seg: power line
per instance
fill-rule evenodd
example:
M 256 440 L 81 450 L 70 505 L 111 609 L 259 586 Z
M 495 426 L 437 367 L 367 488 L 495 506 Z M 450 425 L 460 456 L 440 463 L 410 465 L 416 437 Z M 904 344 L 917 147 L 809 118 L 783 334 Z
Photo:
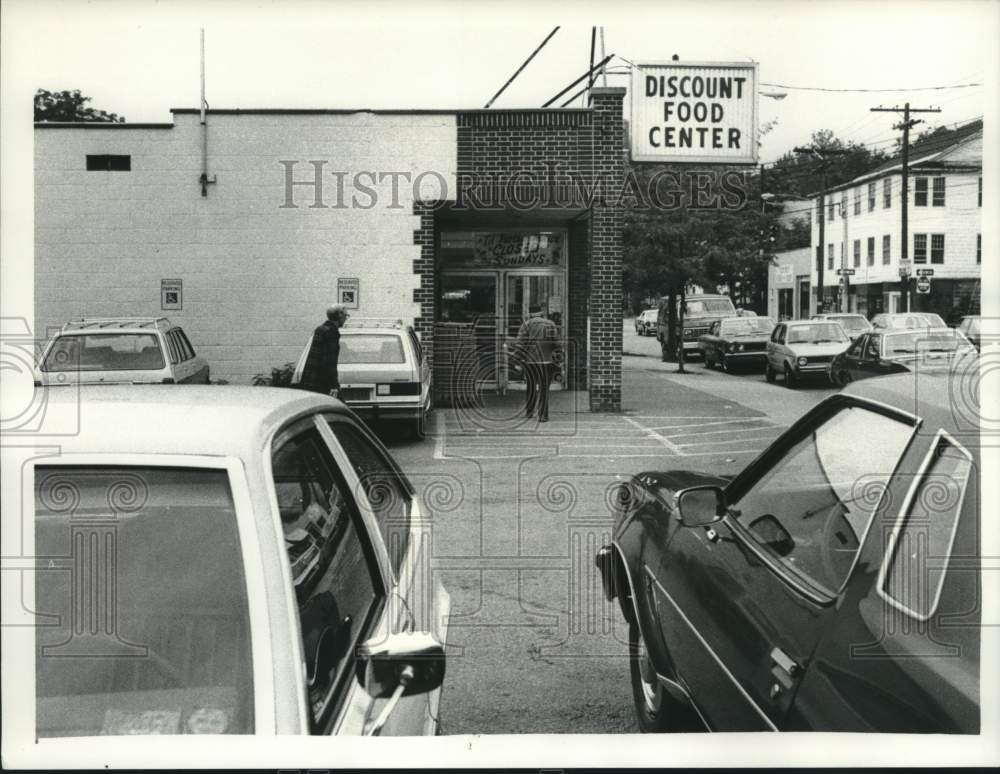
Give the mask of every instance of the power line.
M 930 91 L 978 87 L 984 85 L 981 83 L 968 83 L 936 86 L 893 88 L 889 89 L 855 88 L 837 88 L 802 86 L 795 86 L 784 84 L 761 82 L 759 85 L 794 90 L 841 93 L 892 93 L 909 92 Z
M 561 28 L 557 25 L 533 52 L 529 56 L 498 91 L 486 104 L 483 108 L 490 108 L 494 102 L 508 87 L 557 32 Z

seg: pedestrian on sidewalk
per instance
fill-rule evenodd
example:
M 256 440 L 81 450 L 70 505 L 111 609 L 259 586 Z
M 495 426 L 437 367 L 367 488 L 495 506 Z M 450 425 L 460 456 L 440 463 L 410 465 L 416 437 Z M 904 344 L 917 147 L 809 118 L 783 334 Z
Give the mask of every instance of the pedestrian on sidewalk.
M 540 306 L 530 306 L 529 317 L 521 326 L 518 333 L 517 346 L 523 360 L 527 387 L 525 417 L 533 417 L 537 405 L 539 422 L 547 422 L 549 418 L 548 406 L 549 388 L 556 366 L 562 355 L 558 331 L 555 323 L 544 316 Z
M 350 316 L 343 305 L 337 304 L 327 308 L 327 320 L 315 329 L 302 371 L 300 386 L 304 389 L 336 397 L 339 391 L 338 365 L 340 349 L 340 329 Z

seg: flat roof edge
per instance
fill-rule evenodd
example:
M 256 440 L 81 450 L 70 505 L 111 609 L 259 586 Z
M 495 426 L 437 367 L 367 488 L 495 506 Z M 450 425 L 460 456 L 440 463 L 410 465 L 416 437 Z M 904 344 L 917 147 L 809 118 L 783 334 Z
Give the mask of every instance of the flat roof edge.
M 34 128 L 51 129 L 115 129 L 119 130 L 132 129 L 173 129 L 176 125 L 172 123 L 125 123 L 103 122 L 34 122 Z
M 345 115 L 366 113 L 392 115 L 453 115 L 477 113 L 482 114 L 540 113 L 592 113 L 591 108 L 511 108 L 489 109 L 479 108 L 457 109 L 381 109 L 359 108 L 354 109 L 272 108 L 212 108 L 207 111 L 209 115 L 236 115 L 240 114 L 257 115 Z M 198 114 L 201 110 L 197 108 L 170 108 L 172 114 Z

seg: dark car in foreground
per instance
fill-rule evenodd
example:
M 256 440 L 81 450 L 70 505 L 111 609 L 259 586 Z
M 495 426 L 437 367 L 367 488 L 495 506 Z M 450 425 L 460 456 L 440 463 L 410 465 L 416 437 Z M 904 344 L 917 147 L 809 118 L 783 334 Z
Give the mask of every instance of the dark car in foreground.
M 947 328 L 922 330 L 893 330 L 881 329 L 862 335 L 844 352 L 834 358 L 830 365 L 829 377 L 833 384 L 841 387 L 855 380 L 910 371 L 949 370 L 954 368 L 956 361 L 970 357 L 975 358 L 978 354 L 971 342 L 958 330 Z
M 730 479 L 714 471 L 669 470 L 637 474 L 617 502 L 612 540 L 596 556 L 607 598 L 618 600 L 629 629 L 632 691 L 640 728 L 645 731 L 690 730 L 743 731 L 776 730 L 974 734 L 980 732 L 979 436 L 952 408 L 950 374 L 905 374 L 854 384 L 808 411 L 740 473 Z
M 712 323 L 708 332 L 699 337 L 699 348 L 703 354 L 705 366 L 710 367 L 716 365 L 727 371 L 735 364 L 761 366 L 765 363 L 767 343 L 776 324 L 770 318 L 753 316 L 737 316 Z
M 957 329 L 966 336 L 976 349 L 979 350 L 981 346 L 981 319 L 980 315 L 969 315 L 962 318 Z

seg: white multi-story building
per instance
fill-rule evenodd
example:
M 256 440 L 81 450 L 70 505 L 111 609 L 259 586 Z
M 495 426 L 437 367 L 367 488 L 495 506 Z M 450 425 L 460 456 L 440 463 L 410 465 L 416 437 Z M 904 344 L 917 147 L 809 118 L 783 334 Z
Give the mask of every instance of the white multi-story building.
M 910 310 L 935 311 L 951 322 L 964 315 L 979 312 L 981 263 L 982 159 L 982 121 L 976 121 L 914 144 L 910 149 L 908 211 L 909 267 L 905 287 L 901 278 L 902 200 L 901 158 L 895 158 L 867 174 L 827 191 L 821 211 L 819 196 L 813 198 L 812 241 L 814 259 L 811 276 L 812 288 L 819 288 L 818 268 L 822 260 L 824 272 L 822 294 L 826 311 L 847 309 L 871 316 L 881 312 L 902 311 L 907 300 Z M 916 274 L 921 269 L 933 269 L 929 293 L 917 293 Z M 845 298 L 840 269 L 853 269 Z M 825 231 L 820 239 L 820 218 Z M 813 292 L 813 309 L 819 293 Z

